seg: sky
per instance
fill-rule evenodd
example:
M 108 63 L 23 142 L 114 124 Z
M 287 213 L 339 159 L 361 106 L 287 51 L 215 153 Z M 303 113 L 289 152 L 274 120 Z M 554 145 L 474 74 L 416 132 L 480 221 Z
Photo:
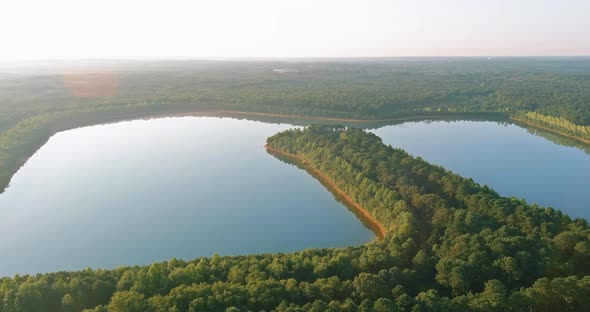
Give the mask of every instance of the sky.
M 331 57 L 459 56 L 546 56 L 590 55 L 590 0 L 365 0 L 359 1 L 337 0 L 177 0 L 154 1 L 146 0 L 102 0 L 98 1 L 68 0 L 3 0 L 0 11 L 0 61 L 48 59 L 111 58 L 232 58 Z

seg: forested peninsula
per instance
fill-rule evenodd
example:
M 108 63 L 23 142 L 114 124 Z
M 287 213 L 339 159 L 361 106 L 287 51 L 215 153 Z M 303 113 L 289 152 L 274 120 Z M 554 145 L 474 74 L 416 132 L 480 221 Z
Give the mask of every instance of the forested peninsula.
M 334 126 L 311 126 L 304 129 L 286 130 L 267 139 L 268 147 L 301 157 L 322 172 L 353 200 L 364 208 L 384 227 L 385 237 L 360 246 L 344 248 L 306 250 L 296 253 L 237 256 L 216 256 L 186 261 L 174 259 L 146 266 L 124 267 L 111 270 L 89 270 L 2 278 L 0 285 L 0 311 L 145 311 L 482 311 L 588 311 L 590 306 L 590 230 L 585 220 L 571 218 L 557 210 L 530 205 L 520 199 L 500 197 L 495 191 L 383 143 L 379 137 L 359 129 Z
M 63 63 L 39 66 L 37 70 L 0 68 L 0 191 L 5 189 L 14 173 L 55 133 L 77 127 L 116 121 L 164 116 L 199 114 L 223 111 L 232 111 L 253 116 L 276 115 L 313 118 L 319 122 L 405 120 L 480 115 L 491 117 L 511 118 L 584 141 L 590 140 L 590 58 L 582 57 L 558 58 L 395 58 L 254 61 L 107 61 Z
M 294 162 L 303 169 L 308 171 L 313 177 L 318 179 L 324 185 L 335 194 L 338 199 L 342 199 L 346 205 L 352 208 L 354 213 L 370 228 L 373 230 L 379 239 L 383 239 L 386 235 L 386 231 L 383 225 L 379 221 L 374 218 L 370 212 L 359 204 L 354 199 L 349 196 L 347 192 L 343 190 L 326 174 L 314 166 L 312 162 L 311 162 L 301 155 L 290 153 L 267 144 L 265 147 L 268 152 L 280 158 L 286 158 Z

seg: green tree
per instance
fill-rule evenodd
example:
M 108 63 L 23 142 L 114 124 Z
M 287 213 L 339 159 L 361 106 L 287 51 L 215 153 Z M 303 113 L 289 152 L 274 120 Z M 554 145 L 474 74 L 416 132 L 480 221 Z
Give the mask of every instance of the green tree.
M 144 312 L 147 308 L 145 299 L 144 295 L 133 291 L 119 291 L 114 294 L 110 302 L 107 307 L 109 312 Z

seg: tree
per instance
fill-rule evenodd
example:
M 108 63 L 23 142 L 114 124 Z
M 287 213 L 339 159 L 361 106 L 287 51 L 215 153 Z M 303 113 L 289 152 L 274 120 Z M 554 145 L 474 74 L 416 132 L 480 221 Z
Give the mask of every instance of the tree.
M 379 298 L 379 299 L 375 301 L 373 308 L 373 312 L 390 312 L 397 311 L 397 308 L 394 302 L 393 303 L 390 299 L 384 298 Z
M 138 293 L 134 291 L 119 291 L 114 294 L 110 302 L 107 307 L 109 312 L 144 312 L 147 308 L 144 295 Z

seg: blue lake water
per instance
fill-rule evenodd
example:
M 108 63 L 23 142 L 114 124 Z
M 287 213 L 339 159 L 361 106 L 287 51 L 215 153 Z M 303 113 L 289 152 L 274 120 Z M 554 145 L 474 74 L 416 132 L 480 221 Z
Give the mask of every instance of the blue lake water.
M 263 146 L 267 137 L 293 125 L 208 117 L 181 117 L 133 121 L 74 129 L 56 134 L 15 174 L 8 189 L 0 198 L 0 276 L 87 268 L 111 268 L 121 265 L 139 265 L 173 258 L 191 259 L 201 256 L 285 252 L 317 247 L 339 247 L 362 244 L 373 239 L 374 235 L 356 217 L 316 180 L 304 171 L 281 161 L 266 153 Z M 523 197 L 529 201 L 558 208 L 574 217 L 590 217 L 590 195 L 586 188 L 590 183 L 590 155 L 587 149 L 543 135 L 512 124 L 493 122 L 456 121 L 420 121 L 387 126 L 372 131 L 383 138 L 384 142 L 405 149 L 412 154 L 489 185 L 503 195 Z
M 231 119 L 184 117 L 133 121 L 76 129 L 56 134 L 14 176 L 8 189 L 0 199 L 0 276 L 87 268 L 110 268 L 120 265 L 146 264 L 175 257 L 189 260 L 201 256 L 295 251 L 314 247 L 340 247 L 365 243 L 375 237 L 356 217 L 316 180 L 304 171 L 277 159 L 266 152 L 264 145 L 267 137 L 292 126 Z
M 590 219 L 590 160 L 587 148 L 563 145 L 576 143 L 572 141 L 534 130 L 530 131 L 514 124 L 488 121 L 441 121 L 427 122 L 421 121 L 383 127 L 372 131 L 381 137 L 384 143 L 401 148 L 434 164 L 440 165 L 463 176 L 472 178 L 480 184 L 487 184 L 503 196 L 523 198 L 529 202 L 560 209 L 575 218 L 580 217 Z M 531 133 L 542 134 L 548 137 L 561 140 L 561 144 Z

